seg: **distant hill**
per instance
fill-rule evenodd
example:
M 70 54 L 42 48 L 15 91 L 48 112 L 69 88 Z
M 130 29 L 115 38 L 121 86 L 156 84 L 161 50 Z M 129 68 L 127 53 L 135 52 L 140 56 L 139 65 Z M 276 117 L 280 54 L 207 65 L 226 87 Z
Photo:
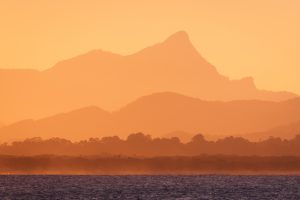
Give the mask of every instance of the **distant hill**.
M 155 136 L 165 136 L 165 134 L 176 131 L 182 131 L 193 134 L 201 132 L 205 135 L 218 135 L 222 136 L 237 135 L 254 132 L 262 132 L 272 128 L 300 121 L 300 98 L 293 99 L 281 102 L 271 102 L 255 100 L 241 100 L 225 102 L 217 101 L 206 101 L 177 94 L 175 93 L 166 92 L 162 93 L 158 93 L 142 97 L 122 108 L 112 112 L 107 112 L 94 106 L 85 108 L 62 114 L 38 120 L 27 120 L 18 122 L 0 129 L 1 140 L 4 141 L 28 138 L 37 136 L 45 138 L 58 137 L 75 140 L 84 139 L 88 137 L 99 137 L 115 135 L 124 137 L 131 133 L 137 132 L 141 132 Z
M 251 133 L 241 135 L 241 136 L 251 140 L 263 140 L 272 137 L 279 137 L 283 139 L 291 139 L 296 135 L 300 135 L 300 121 L 299 121 L 288 124 L 272 128 L 266 131 Z
M 109 110 L 115 110 L 141 96 L 153 93 L 168 91 L 208 100 L 218 100 L 227 101 L 241 99 L 255 99 L 273 101 L 280 101 L 295 97 L 297 95 L 286 92 L 274 92 L 257 89 L 251 76 L 240 80 L 232 80 L 218 73 L 215 67 L 205 60 L 196 50 L 191 43 L 188 36 L 185 32 L 181 31 L 174 34 L 162 42 L 130 55 L 124 56 L 99 50 L 95 50 L 79 56 L 59 62 L 49 69 L 44 71 L 30 70 L 12 70 L 4 69 L 0 70 L 0 120 L 6 123 L 14 122 L 21 119 L 32 118 L 36 119 L 90 105 L 94 105 Z

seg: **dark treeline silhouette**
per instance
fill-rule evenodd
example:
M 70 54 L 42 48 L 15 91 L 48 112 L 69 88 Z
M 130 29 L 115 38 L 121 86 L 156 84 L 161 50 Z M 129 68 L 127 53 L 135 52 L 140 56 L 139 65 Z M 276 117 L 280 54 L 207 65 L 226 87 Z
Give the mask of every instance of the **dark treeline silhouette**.
M 99 138 L 91 138 L 87 140 L 83 140 L 78 142 L 73 142 L 65 139 L 55 138 L 44 140 L 40 138 L 33 138 L 22 141 L 17 141 L 10 144 L 5 143 L 0 145 L 0 154 L 5 155 L 23 155 L 27 156 L 42 155 L 56 155 L 77 156 L 81 155 L 88 156 L 94 155 L 107 156 L 119 155 L 126 156 L 141 156 L 145 157 L 168 156 L 187 156 L 210 155 L 226 155 L 249 156 L 300 156 L 300 134 L 290 140 L 283 140 L 279 138 L 272 138 L 258 142 L 251 142 L 245 139 L 238 137 L 229 137 L 217 140 L 218 141 L 208 141 L 200 134 L 196 135 L 187 143 L 182 143 L 177 137 L 169 138 L 152 138 L 151 136 L 140 133 L 128 135 L 126 141 L 116 136 Z
M 223 155 L 199 156 L 180 156 L 158 157 L 136 157 L 114 156 L 109 157 L 93 156 L 55 156 L 51 155 L 29 156 L 8 156 L 2 155 L 0 158 L 0 174 L 115 174 L 201 174 L 215 174 L 219 173 L 224 174 L 299 174 L 300 170 L 300 157 L 286 156 L 261 157 L 257 156 L 227 156 Z

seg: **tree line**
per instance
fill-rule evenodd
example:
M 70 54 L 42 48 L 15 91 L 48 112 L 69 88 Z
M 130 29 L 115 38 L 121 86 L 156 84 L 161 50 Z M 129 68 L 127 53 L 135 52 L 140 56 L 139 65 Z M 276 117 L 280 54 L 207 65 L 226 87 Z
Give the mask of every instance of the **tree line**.
M 129 156 L 142 156 L 146 157 L 165 156 L 187 156 L 210 155 L 226 155 L 249 156 L 300 156 L 300 135 L 296 135 L 292 140 L 285 140 L 278 138 L 270 137 L 269 139 L 257 142 L 252 142 L 240 137 L 228 137 L 216 140 L 217 141 L 208 141 L 202 134 L 198 134 L 193 137 L 190 142 L 182 143 L 177 137 L 169 138 L 153 138 L 149 135 L 141 133 L 130 134 L 126 139 L 122 139 L 117 136 L 98 138 L 93 138 L 76 142 L 65 139 L 59 138 L 44 139 L 40 138 L 32 138 L 21 141 L 16 141 L 9 144 L 7 143 L 0 144 L 0 154 L 5 155 L 25 155 L 29 156 L 38 155 L 65 155 L 72 156 L 85 155 L 89 156 L 93 155 L 108 156 L 116 155 Z

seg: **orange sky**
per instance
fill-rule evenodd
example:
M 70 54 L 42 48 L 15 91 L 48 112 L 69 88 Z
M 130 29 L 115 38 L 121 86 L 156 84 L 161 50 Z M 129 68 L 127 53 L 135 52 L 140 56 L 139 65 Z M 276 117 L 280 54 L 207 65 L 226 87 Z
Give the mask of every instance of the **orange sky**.
M 161 41 L 171 34 L 179 30 L 184 30 L 188 32 L 193 43 L 203 56 L 216 66 L 221 73 L 233 78 L 238 78 L 251 75 L 255 77 L 255 81 L 259 88 L 275 90 L 288 90 L 300 94 L 300 61 L 299 57 L 300 47 L 300 1 L 296 0 L 177 0 L 128 0 L 124 1 L 110 0 L 105 1 L 97 0 L 28 0 L 24 1 L 14 0 L 1 0 L 0 5 L 0 45 L 0 68 L 28 68 L 45 69 L 50 67 L 58 61 L 98 48 L 122 54 L 129 54 L 154 43 Z

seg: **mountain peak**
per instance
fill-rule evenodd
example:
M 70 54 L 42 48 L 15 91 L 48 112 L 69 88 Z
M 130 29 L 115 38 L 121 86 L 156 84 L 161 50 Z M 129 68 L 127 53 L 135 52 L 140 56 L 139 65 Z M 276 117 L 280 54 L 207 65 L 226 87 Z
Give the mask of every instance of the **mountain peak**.
M 144 57 L 148 59 L 153 59 L 153 56 L 159 57 L 159 60 L 172 58 L 171 59 L 177 58 L 180 59 L 184 58 L 185 62 L 192 62 L 195 58 L 203 60 L 203 59 L 198 53 L 191 42 L 188 35 L 185 31 L 179 31 L 169 36 L 168 38 L 163 41 L 152 46 L 150 46 L 132 55 L 136 56 L 140 56 Z M 190 57 L 195 57 L 193 58 Z
M 190 40 L 188 34 L 184 31 L 178 31 L 167 38 L 164 43 L 190 43 Z

